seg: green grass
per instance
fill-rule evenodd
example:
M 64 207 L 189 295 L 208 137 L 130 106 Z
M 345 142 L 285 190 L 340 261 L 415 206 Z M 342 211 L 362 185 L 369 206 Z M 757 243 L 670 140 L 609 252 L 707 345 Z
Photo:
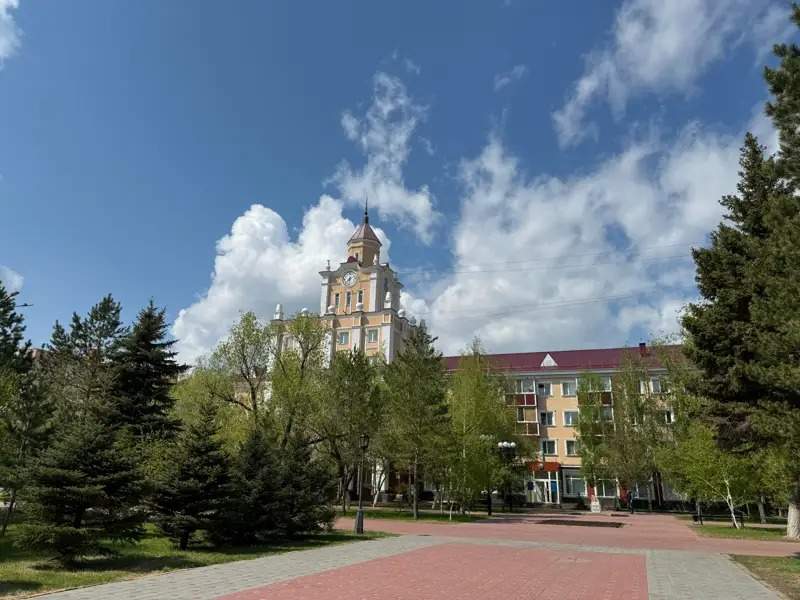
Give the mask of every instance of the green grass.
M 706 523 L 704 526 L 693 526 L 693 530 L 700 535 L 708 537 L 738 539 L 777 541 L 784 541 L 788 543 L 798 543 L 784 538 L 785 530 L 782 528 L 772 528 L 748 526 L 742 529 L 736 529 L 729 525 L 715 524 Z M 800 544 L 798 544 L 798 549 L 800 552 Z
M 733 559 L 740 563 L 758 577 L 783 593 L 790 598 L 800 599 L 800 557 L 763 557 L 734 555 Z
M 725 523 L 730 523 L 731 520 L 729 515 L 717 515 L 707 516 L 703 516 L 704 521 L 718 522 Z M 786 517 L 768 516 L 767 519 L 767 524 L 776 525 L 781 525 L 785 526 L 787 521 Z M 746 524 L 760 525 L 758 514 L 754 514 L 749 517 L 744 516 Z M 679 514 L 675 517 L 681 520 L 693 520 L 693 515 L 689 514 Z
M 457 522 L 471 522 L 486 518 L 486 515 L 479 515 L 471 514 L 467 515 L 454 512 L 451 520 L 448 512 L 442 513 L 438 511 L 419 510 L 419 520 L 424 521 Z M 391 509 L 372 508 L 364 510 L 366 519 L 382 519 L 413 520 L 413 515 L 410 509 L 406 510 Z M 345 515 L 340 510 L 339 515 L 343 516 L 354 517 L 356 510 L 352 509 Z
M 116 556 L 90 559 L 75 567 L 65 568 L 46 560 L 40 553 L 17 548 L 13 544 L 15 529 L 12 525 L 5 538 L 0 538 L 0 598 L 20 598 L 46 591 L 92 585 L 136 577 L 146 574 L 254 558 L 275 553 L 312 548 L 358 540 L 367 537 L 382 537 L 387 534 L 372 532 L 362 537 L 341 531 L 315 535 L 267 546 L 233 547 L 229 548 L 193 547 L 186 551 L 177 550 L 169 540 L 157 534 L 153 528 L 148 528 L 146 535 L 137 545 L 111 544 Z

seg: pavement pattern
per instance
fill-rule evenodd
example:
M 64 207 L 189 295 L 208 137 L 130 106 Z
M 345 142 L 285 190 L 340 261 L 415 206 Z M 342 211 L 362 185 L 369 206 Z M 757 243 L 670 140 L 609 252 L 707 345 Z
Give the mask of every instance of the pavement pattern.
M 716 600 L 776 600 L 781 597 L 726 556 L 729 551 L 741 554 L 788 555 L 800 552 L 795 544 L 784 542 L 753 542 L 699 538 L 686 524 L 666 515 L 625 516 L 625 526 L 618 529 L 547 524 L 547 515 L 528 515 L 471 523 L 444 523 L 367 520 L 366 527 L 375 530 L 394 531 L 398 536 L 267 556 L 262 558 L 191 569 L 41 596 L 55 600 L 324 600 L 477 599 L 542 600 L 587 599 Z M 624 520 L 620 515 L 580 515 L 578 520 Z M 341 519 L 336 525 L 345 529 L 350 522 Z M 565 519 L 563 513 L 551 517 Z

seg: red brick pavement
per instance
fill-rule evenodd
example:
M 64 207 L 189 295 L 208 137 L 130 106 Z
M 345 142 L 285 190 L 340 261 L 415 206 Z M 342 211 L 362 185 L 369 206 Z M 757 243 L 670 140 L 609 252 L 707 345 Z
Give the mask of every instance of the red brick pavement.
M 800 544 L 791 542 L 723 539 L 709 538 L 697 535 L 686 522 L 669 515 L 641 514 L 620 516 L 583 514 L 576 516 L 558 513 L 499 517 L 470 523 L 417 522 L 385 519 L 365 519 L 365 529 L 402 534 L 424 534 L 456 537 L 530 541 L 637 549 L 683 550 L 767 556 L 786 556 L 800 554 Z M 536 523 L 550 519 L 578 519 L 584 521 L 615 521 L 625 524 L 620 528 L 571 526 Z M 338 519 L 336 528 L 347 529 L 352 528 L 352 519 Z
M 333 570 L 223 596 L 219 600 L 403 600 L 410 598 L 421 600 L 503 598 L 509 600 L 619 599 L 636 600 L 647 598 L 646 558 L 642 555 L 633 555 L 562 551 L 473 544 L 446 544 L 421 549 L 390 557 L 377 559 Z

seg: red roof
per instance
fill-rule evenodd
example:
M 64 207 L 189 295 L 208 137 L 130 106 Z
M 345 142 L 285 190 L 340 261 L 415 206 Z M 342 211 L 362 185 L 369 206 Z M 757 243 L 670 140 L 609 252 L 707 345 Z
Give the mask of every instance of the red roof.
M 371 227 L 368 222 L 362 222 L 356 229 L 352 235 L 349 241 L 353 241 L 363 239 L 370 240 L 376 242 L 380 245 L 380 241 L 374 231 Z
M 629 356 L 645 356 L 650 367 L 660 367 L 657 355 L 651 348 L 642 345 L 630 347 L 595 349 L 495 354 L 486 355 L 489 361 L 495 369 L 505 371 L 529 372 L 568 371 L 575 371 L 599 369 L 616 369 L 622 366 L 625 358 Z M 445 357 L 447 371 L 457 370 L 461 356 Z M 541 366 L 548 354 L 557 366 Z M 668 346 L 664 348 L 669 352 L 679 351 L 680 346 Z

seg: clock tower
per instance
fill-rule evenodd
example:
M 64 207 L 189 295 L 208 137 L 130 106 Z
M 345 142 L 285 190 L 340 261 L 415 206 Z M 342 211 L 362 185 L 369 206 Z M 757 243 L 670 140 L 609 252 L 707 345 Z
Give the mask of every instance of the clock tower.
M 330 352 L 345 350 L 362 350 L 369 356 L 382 356 L 387 363 L 393 360 L 416 323 L 414 319 L 407 319 L 404 310 L 399 307 L 399 297 L 402 286 L 396 274 L 387 263 L 380 263 L 381 242 L 369 223 L 368 209 L 365 205 L 363 220 L 354 231 L 347 244 L 345 261 L 333 270 L 329 262 L 327 268 L 320 272 L 321 279 L 320 315 L 331 330 Z

